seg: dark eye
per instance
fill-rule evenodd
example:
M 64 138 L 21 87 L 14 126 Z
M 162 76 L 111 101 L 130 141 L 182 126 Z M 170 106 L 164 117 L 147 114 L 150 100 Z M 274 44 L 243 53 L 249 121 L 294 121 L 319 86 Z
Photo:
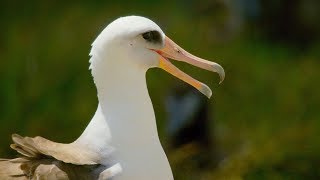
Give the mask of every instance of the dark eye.
M 149 31 L 144 33 L 143 32 L 142 36 L 146 41 L 154 43 L 161 43 L 161 36 L 159 32 L 157 31 Z
M 142 35 L 145 40 L 150 41 L 152 37 L 152 35 L 151 31 L 147 32 L 142 34 Z

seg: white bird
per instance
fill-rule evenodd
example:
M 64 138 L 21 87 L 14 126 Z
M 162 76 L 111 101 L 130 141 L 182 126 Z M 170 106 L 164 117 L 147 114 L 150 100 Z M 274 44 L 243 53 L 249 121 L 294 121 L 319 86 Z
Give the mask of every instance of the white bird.
M 39 178 L 52 179 L 106 179 L 110 178 L 114 179 L 165 180 L 174 179 L 168 160 L 159 140 L 154 112 L 147 88 L 145 74 L 148 69 L 158 67 L 162 69 L 193 86 L 209 98 L 212 93 L 209 87 L 186 74 L 173 65 L 168 59 L 173 59 L 185 62 L 204 69 L 219 73 L 221 83 L 225 76 L 224 70 L 219 64 L 196 57 L 184 50 L 167 37 L 157 24 L 146 18 L 138 16 L 129 16 L 116 19 L 105 28 L 92 44 L 90 64 L 90 68 L 96 85 L 99 103 L 95 114 L 86 128 L 79 138 L 70 144 L 57 143 L 40 137 L 31 138 L 13 135 L 14 144 L 10 146 L 23 156 L 15 159 L 1 159 L 0 164 L 0 179 L 35 179 Z

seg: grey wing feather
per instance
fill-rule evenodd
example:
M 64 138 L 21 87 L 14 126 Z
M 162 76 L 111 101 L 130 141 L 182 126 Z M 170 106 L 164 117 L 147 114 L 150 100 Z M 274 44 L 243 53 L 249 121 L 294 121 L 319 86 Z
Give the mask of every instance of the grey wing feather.
M 0 180 L 29 180 L 35 179 L 58 180 L 80 180 L 109 179 L 118 173 L 116 165 L 112 166 L 106 166 L 95 163 L 91 163 L 95 160 L 90 160 L 89 156 L 84 156 L 90 153 L 85 152 L 82 154 L 77 151 L 73 152 L 75 156 L 69 155 L 72 151 L 72 147 L 63 146 L 63 144 L 53 142 L 40 137 L 33 138 L 27 137 L 22 137 L 16 134 L 15 133 L 12 137 L 14 143 L 10 147 L 22 155 L 22 157 L 13 159 L 0 159 Z M 62 161 L 65 159 L 58 159 L 54 157 L 67 157 L 67 162 Z M 76 163 L 66 163 L 69 161 L 76 161 Z M 57 151 L 56 147 L 59 147 L 62 151 Z M 84 157 L 83 159 L 77 160 L 78 157 Z

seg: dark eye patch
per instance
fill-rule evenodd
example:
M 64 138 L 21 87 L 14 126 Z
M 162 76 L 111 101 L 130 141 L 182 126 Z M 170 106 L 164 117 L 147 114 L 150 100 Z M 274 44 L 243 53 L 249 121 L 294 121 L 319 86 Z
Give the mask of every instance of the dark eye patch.
M 149 31 L 144 33 L 143 32 L 142 37 L 147 41 L 153 43 L 161 43 L 162 39 L 161 41 L 161 36 L 159 32 L 157 31 Z

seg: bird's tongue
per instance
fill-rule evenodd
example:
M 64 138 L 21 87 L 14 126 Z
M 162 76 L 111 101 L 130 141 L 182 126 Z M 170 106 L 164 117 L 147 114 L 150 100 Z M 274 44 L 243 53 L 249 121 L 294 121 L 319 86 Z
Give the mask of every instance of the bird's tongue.
M 193 78 L 176 67 L 168 60 L 168 58 L 176 60 L 185 62 L 200 68 L 208 70 L 213 72 L 217 72 L 219 74 L 220 78 L 220 83 L 224 80 L 225 74 L 224 69 L 218 64 L 214 62 L 208 61 L 195 56 L 186 51 L 179 46 L 175 43 L 169 38 L 165 36 L 165 46 L 161 49 L 155 51 L 160 55 L 159 62 L 159 67 L 163 69 L 171 74 L 176 77 L 182 80 L 191 85 L 197 89 L 209 98 L 211 97 L 212 93 L 211 89 L 206 85 Z

